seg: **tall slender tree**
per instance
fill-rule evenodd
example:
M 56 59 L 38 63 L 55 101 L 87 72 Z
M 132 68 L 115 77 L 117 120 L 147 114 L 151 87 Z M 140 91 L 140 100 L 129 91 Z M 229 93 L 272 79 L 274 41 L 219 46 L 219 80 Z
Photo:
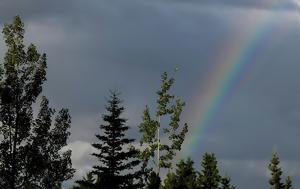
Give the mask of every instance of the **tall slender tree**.
M 221 178 L 223 178 L 219 175 L 219 171 L 217 167 L 217 162 L 216 158 L 214 154 L 211 154 L 205 153 L 201 164 L 202 166 L 202 170 L 198 179 L 198 184 L 200 187 L 200 189 L 218 189 L 221 182 Z
M 280 163 L 280 161 L 277 153 L 273 153 L 272 158 L 268 166 L 269 169 L 271 173 L 271 178 L 269 179 L 270 189 L 283 189 L 284 187 L 284 185 L 281 180 L 282 172 L 282 171 L 279 165 Z
M 269 179 L 270 189 L 288 189 L 288 188 L 292 189 L 292 182 L 291 177 L 288 176 L 285 180 L 285 182 L 284 184 L 281 180 L 282 174 L 283 173 L 280 167 L 280 162 L 278 154 L 275 152 L 274 152 L 271 159 L 269 164 L 268 167 L 271 173 L 271 178 Z
M 161 77 L 161 88 L 157 92 L 158 97 L 157 102 L 157 107 L 154 119 L 150 114 L 150 109 L 147 105 L 144 111 L 142 123 L 139 126 L 142 136 L 140 141 L 140 145 L 144 147 L 140 154 L 144 164 L 148 164 L 149 160 L 153 159 L 152 161 L 156 167 L 158 176 L 161 168 L 171 168 L 172 164 L 172 160 L 176 153 L 176 152 L 180 150 L 186 134 L 188 129 L 186 122 L 182 128 L 180 128 L 180 120 L 182 111 L 185 103 L 180 100 L 180 98 L 170 94 L 170 90 L 174 82 L 174 78 L 169 78 L 167 73 L 165 71 Z M 164 134 L 165 138 L 170 140 L 162 143 L 160 139 L 162 134 Z M 169 118 L 169 122 L 165 127 L 163 124 L 163 118 Z
M 93 166 L 93 174 L 100 178 L 100 182 L 95 184 L 94 184 L 93 188 L 110 189 L 132 189 L 141 187 L 138 181 L 140 174 L 139 168 L 140 160 L 137 159 L 138 151 L 132 146 L 130 146 L 135 139 L 129 139 L 125 137 L 125 133 L 129 128 L 126 124 L 126 120 L 120 117 L 124 111 L 124 107 L 121 106 L 121 101 L 118 96 L 119 95 L 116 91 L 112 91 L 106 107 L 107 113 L 103 115 L 103 121 L 106 123 L 99 126 L 103 134 L 97 134 L 96 136 L 99 142 L 91 145 L 98 150 L 98 153 L 91 154 L 98 159 L 99 163 L 98 165 Z M 85 183 L 82 181 L 78 181 L 78 183 Z
M 69 135 L 68 130 L 70 123 L 70 117 L 67 110 L 62 110 L 57 117 L 55 125 L 49 141 L 53 142 L 52 147 L 56 148 L 47 154 L 53 157 L 46 157 L 45 152 L 42 148 L 46 145 L 48 137 L 47 132 L 51 124 L 50 118 L 52 111 L 46 107 L 48 103 L 45 99 L 42 103 L 41 111 L 36 121 L 34 120 L 32 107 L 42 90 L 42 85 L 46 79 L 46 55 L 38 53 L 36 46 L 31 44 L 26 48 L 23 42 L 24 36 L 24 25 L 18 15 L 11 24 L 5 24 L 3 30 L 3 34 L 7 48 L 5 55 L 3 64 L 0 65 L 0 148 L 0 188 L 14 189 L 46 186 L 45 183 L 51 183 L 54 187 L 45 187 L 51 189 L 60 185 L 63 180 L 71 177 L 73 173 L 73 169 L 71 169 L 70 150 L 62 154 L 59 151 L 66 145 L 66 141 Z M 39 170 L 34 171 L 33 167 Z M 55 169 L 57 173 L 52 172 Z

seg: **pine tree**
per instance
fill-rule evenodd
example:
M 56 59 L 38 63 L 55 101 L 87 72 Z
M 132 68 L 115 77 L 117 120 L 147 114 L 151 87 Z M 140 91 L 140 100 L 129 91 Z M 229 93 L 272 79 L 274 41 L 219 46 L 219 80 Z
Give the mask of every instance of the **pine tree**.
M 144 113 L 142 122 L 139 126 L 142 136 L 140 142 L 141 146 L 144 146 L 144 148 L 140 153 L 142 161 L 147 165 L 151 157 L 157 169 L 158 176 L 160 172 L 160 168 L 171 168 L 172 164 L 172 158 L 176 155 L 176 151 L 180 150 L 186 134 L 188 130 L 187 124 L 184 124 L 183 128 L 180 131 L 180 119 L 183 108 L 185 103 L 180 100 L 180 98 L 170 94 L 169 91 L 174 82 L 174 78 L 169 78 L 166 72 L 164 72 L 161 77 L 161 88 L 157 92 L 158 97 L 157 102 L 157 108 L 155 118 L 152 118 L 150 114 L 150 109 L 147 105 Z M 170 140 L 163 144 L 160 140 L 161 129 L 163 129 L 163 134 Z M 162 120 L 164 117 L 170 119 L 170 121 L 167 126 L 168 127 L 163 127 Z
M 235 189 L 235 187 L 230 184 L 230 178 L 226 176 L 227 177 L 222 178 L 221 181 L 222 186 L 221 189 Z
M 273 153 L 272 158 L 270 162 L 268 167 L 271 173 L 271 178 L 269 179 L 270 189 L 282 189 L 284 188 L 284 184 L 281 182 L 281 178 L 282 172 L 281 168 L 279 167 L 280 161 L 278 156 L 277 153 Z
M 177 179 L 176 181 L 177 177 L 176 174 L 172 172 L 168 172 L 164 181 L 164 183 L 162 187 L 162 189 L 172 189 L 176 188 L 177 184 Z
M 285 189 L 293 189 L 292 186 L 292 182 L 291 177 L 288 176 L 285 181 Z
M 93 189 L 94 185 L 98 182 L 99 183 L 99 181 L 97 181 L 94 177 L 92 172 L 88 172 L 84 178 L 83 179 L 83 180 L 75 182 L 79 185 L 75 186 L 74 186 L 70 189 Z
M 61 155 L 57 152 L 64 146 L 69 135 L 68 131 L 70 118 L 67 110 L 63 110 L 59 113 L 53 133 L 51 141 L 58 141 L 52 145 L 54 149 L 50 153 L 54 157 L 46 158 L 43 154 L 43 146 L 47 137 L 46 135 L 49 125 L 49 115 L 46 115 L 48 110 L 42 110 L 39 118 L 35 121 L 33 117 L 33 111 L 32 107 L 42 90 L 42 85 L 46 79 L 46 55 L 38 53 L 36 46 L 31 44 L 26 48 L 23 42 L 24 36 L 24 25 L 18 15 L 14 20 L 12 24 L 5 24 L 3 30 L 3 34 L 7 48 L 5 55 L 3 64 L 1 64 L 0 73 L 0 146 L 0 188 L 13 189 L 20 188 L 42 186 L 46 183 L 55 183 L 55 186 L 47 188 L 54 188 L 60 185 L 63 180 L 69 178 L 73 175 L 73 171 L 70 167 L 70 150 Z M 44 124 L 38 121 L 39 119 L 48 122 Z M 34 171 L 29 164 L 39 170 Z M 57 174 L 52 171 L 56 168 Z M 44 159 L 37 159 L 42 156 Z M 36 161 L 29 161 L 34 159 Z M 53 177 L 48 179 L 49 176 Z
M 193 166 L 194 163 L 189 157 L 186 161 L 182 160 L 177 164 L 176 169 L 176 173 L 168 173 L 168 174 L 164 182 L 164 187 L 163 185 L 162 189 L 197 189 L 197 181 L 196 183 L 197 178 L 197 174 Z
M 137 181 L 140 175 L 140 171 L 138 170 L 140 162 L 137 158 L 138 152 L 136 149 L 131 146 L 126 150 L 124 148 L 134 142 L 134 139 L 129 139 L 125 137 L 125 132 L 130 128 L 125 125 L 126 120 L 120 117 L 124 110 L 124 107 L 121 106 L 121 101 L 118 97 L 119 94 L 113 91 L 112 90 L 110 98 L 106 107 L 108 113 L 103 115 L 103 119 L 106 124 L 101 125 L 100 128 L 103 134 L 97 134 L 96 136 L 99 142 L 91 145 L 98 150 L 98 153 L 91 154 L 97 158 L 98 158 L 99 164 L 93 167 L 93 174 L 100 178 L 101 182 L 94 185 L 94 188 L 109 189 L 132 189 L 141 187 Z
M 205 153 L 201 164 L 202 166 L 202 170 L 198 179 L 198 185 L 199 185 L 201 189 L 218 189 L 221 181 L 221 177 L 219 174 L 219 172 L 217 166 L 217 162 L 216 158 L 214 154 L 211 154 Z
M 161 180 L 157 173 L 156 173 L 152 171 L 149 176 L 148 179 L 148 181 L 146 185 L 146 189 L 160 189 L 161 184 Z

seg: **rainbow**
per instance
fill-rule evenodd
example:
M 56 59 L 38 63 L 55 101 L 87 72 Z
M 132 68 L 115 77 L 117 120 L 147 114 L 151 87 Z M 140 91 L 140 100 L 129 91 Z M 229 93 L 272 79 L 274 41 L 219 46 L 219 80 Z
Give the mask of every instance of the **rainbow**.
M 237 91 L 243 80 L 243 79 L 252 66 L 257 62 L 257 58 L 262 49 L 266 47 L 268 36 L 273 32 L 271 32 L 274 19 L 274 11 L 252 10 L 257 12 L 247 17 L 246 26 L 242 26 L 242 31 L 236 34 L 224 43 L 219 53 L 217 52 L 218 57 L 214 62 L 208 78 L 206 78 L 204 86 L 201 86 L 197 100 L 192 103 L 194 105 L 188 113 L 187 120 L 191 120 L 194 125 L 190 127 L 188 135 L 184 143 L 179 157 L 191 156 L 197 148 L 197 144 L 199 144 L 201 135 L 204 129 L 210 127 L 215 119 L 221 112 L 223 106 L 229 101 L 232 94 Z M 285 8 L 287 0 L 275 0 L 272 9 L 276 9 Z

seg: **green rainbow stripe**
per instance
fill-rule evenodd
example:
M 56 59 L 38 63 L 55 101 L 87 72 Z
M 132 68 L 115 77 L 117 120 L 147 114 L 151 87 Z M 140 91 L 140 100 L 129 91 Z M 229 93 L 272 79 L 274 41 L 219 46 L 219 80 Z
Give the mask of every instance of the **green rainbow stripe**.
M 197 144 L 199 144 L 202 131 L 206 128 L 213 124 L 213 122 L 220 112 L 224 103 L 228 102 L 232 94 L 237 91 L 244 77 L 252 64 L 255 64 L 259 53 L 265 46 L 269 35 L 272 33 L 271 31 L 274 19 L 274 11 L 270 11 L 256 10 L 257 13 L 248 17 L 246 23 L 242 32 L 234 36 L 226 42 L 220 53 L 215 53 L 219 55 L 214 65 L 216 65 L 212 70 L 208 79 L 204 86 L 204 92 L 201 92 L 200 96 L 194 104 L 192 115 L 187 116 L 187 120 L 194 120 L 195 125 L 190 127 L 189 135 L 188 135 L 180 153 L 179 156 L 188 156 L 193 155 L 193 151 L 197 151 Z M 283 7 L 286 1 L 282 0 L 278 1 L 274 0 L 273 8 L 276 9 Z

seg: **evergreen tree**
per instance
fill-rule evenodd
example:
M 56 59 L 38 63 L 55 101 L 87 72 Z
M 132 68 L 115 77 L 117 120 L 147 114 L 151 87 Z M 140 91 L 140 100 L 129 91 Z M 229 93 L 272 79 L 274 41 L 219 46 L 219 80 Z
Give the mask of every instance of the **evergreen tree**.
M 70 189 L 93 189 L 93 188 L 97 181 L 96 180 L 94 177 L 92 172 L 88 172 L 85 177 L 84 177 L 82 181 L 79 181 L 75 182 L 79 185 L 78 186 L 74 186 Z
M 121 106 L 121 101 L 118 97 L 119 94 L 115 92 L 111 92 L 110 98 L 108 101 L 108 105 L 106 106 L 107 114 L 103 115 L 103 119 L 106 124 L 100 126 L 103 134 L 95 135 L 100 142 L 91 145 L 95 148 L 100 151 L 97 153 L 93 153 L 92 155 L 98 158 L 99 165 L 93 166 L 93 174 L 100 178 L 101 182 L 94 184 L 93 188 L 110 189 L 132 189 L 141 187 L 137 181 L 140 176 L 140 171 L 138 170 L 140 162 L 137 158 L 138 152 L 136 149 L 131 146 L 126 150 L 124 148 L 134 142 L 134 139 L 129 139 L 125 137 L 125 132 L 130 128 L 125 125 L 126 120 L 120 117 L 124 110 L 124 107 Z M 84 183 L 82 180 L 77 183 Z
M 143 116 L 143 121 L 139 126 L 142 137 L 140 143 L 144 148 L 140 154 L 144 164 L 148 164 L 148 163 L 151 158 L 156 166 L 158 176 L 160 172 L 160 168 L 171 168 L 172 164 L 172 158 L 176 155 L 176 151 L 180 150 L 186 134 L 188 130 L 187 124 L 185 124 L 181 130 L 180 128 L 180 119 L 183 107 L 184 107 L 185 103 L 180 100 L 180 98 L 170 94 L 169 91 L 174 82 L 174 78 L 169 78 L 166 72 L 164 72 L 161 77 L 161 88 L 157 92 L 158 96 L 157 103 L 157 108 L 155 118 L 152 118 L 150 114 L 150 110 L 147 105 Z M 162 145 L 160 138 L 160 130 L 163 129 L 163 134 L 170 140 Z M 161 120 L 165 117 L 170 119 L 170 121 L 167 125 L 167 127 L 163 127 Z
M 177 187 L 177 182 L 176 178 L 177 180 L 176 174 L 172 172 L 168 172 L 164 181 L 164 183 L 162 187 L 162 189 L 173 189 Z
M 205 153 L 201 164 L 202 166 L 202 170 L 198 179 L 198 185 L 199 185 L 201 189 L 218 189 L 221 181 L 221 177 L 219 174 L 219 172 L 217 166 L 217 162 L 216 158 L 214 154 L 211 154 Z
M 51 122 L 52 110 L 46 108 L 47 101 L 43 100 L 40 114 L 36 120 L 34 120 L 32 107 L 42 90 L 42 85 L 46 79 L 46 55 L 38 53 L 37 49 L 33 44 L 29 45 L 27 49 L 23 43 L 24 35 L 24 25 L 18 15 L 14 20 L 12 24 L 4 24 L 3 33 L 7 49 L 1 69 L 0 74 L 0 172 L 0 188 L 12 189 L 45 187 L 50 189 L 59 187 L 62 181 L 69 178 L 73 175 L 73 169 L 71 168 L 70 151 L 60 154 L 59 151 L 66 145 L 66 141 L 69 135 L 68 130 L 70 123 L 70 117 L 66 109 L 59 112 L 54 128 L 50 133 L 52 134 L 47 136 Z M 52 149 L 48 152 L 43 148 L 51 143 Z
M 162 189 L 196 189 L 197 187 L 197 181 L 196 183 L 197 178 L 197 174 L 193 166 L 194 163 L 189 157 L 186 161 L 182 160 L 177 164 L 176 173 L 177 174 L 172 173 L 168 173 L 166 178 L 164 182 L 164 187 L 163 185 Z
M 148 179 L 148 181 L 146 185 L 146 189 L 160 189 L 161 184 L 161 180 L 157 173 L 156 173 L 152 171 L 149 176 Z
M 288 176 L 285 181 L 285 189 L 293 189 L 292 186 L 292 182 L 291 177 Z
M 279 167 L 280 161 L 278 156 L 277 153 L 273 153 L 272 158 L 270 162 L 268 167 L 271 173 L 271 178 L 269 179 L 270 189 L 282 189 L 284 188 L 284 184 L 281 182 L 281 178 L 282 172 L 281 168 Z
M 226 176 L 227 177 L 222 178 L 221 181 L 221 185 L 222 183 L 221 189 L 235 189 L 235 187 L 230 184 L 230 178 Z

